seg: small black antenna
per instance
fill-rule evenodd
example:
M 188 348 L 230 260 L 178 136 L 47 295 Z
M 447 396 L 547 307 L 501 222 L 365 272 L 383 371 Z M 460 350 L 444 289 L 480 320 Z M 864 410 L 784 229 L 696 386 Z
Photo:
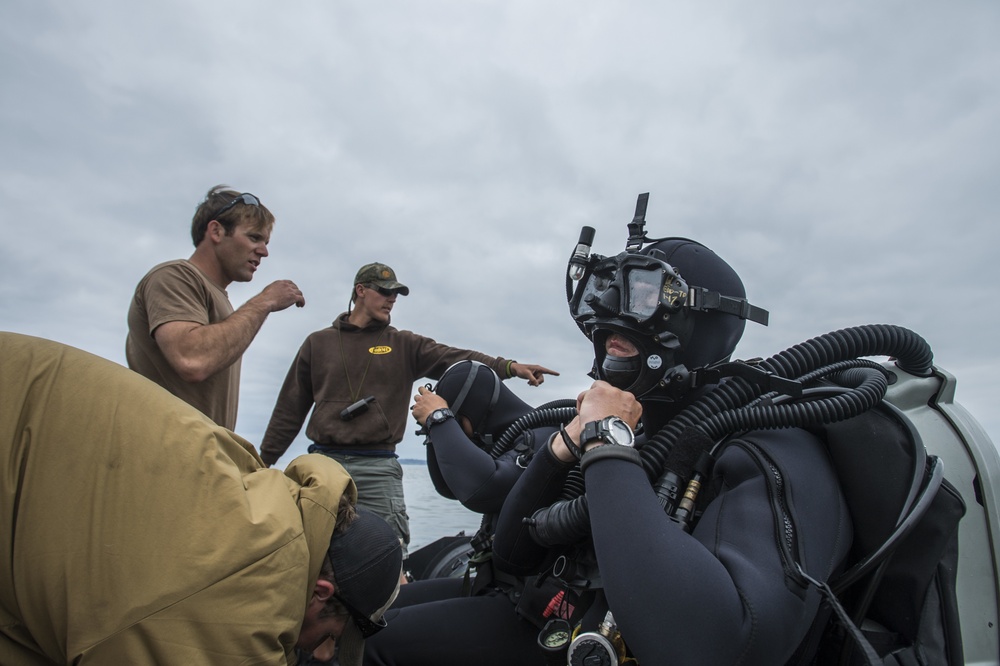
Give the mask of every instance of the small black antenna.
M 634 218 L 628 225 L 629 235 L 625 250 L 629 252 L 638 252 L 641 248 L 645 239 L 644 224 L 649 195 L 648 192 L 638 195 Z

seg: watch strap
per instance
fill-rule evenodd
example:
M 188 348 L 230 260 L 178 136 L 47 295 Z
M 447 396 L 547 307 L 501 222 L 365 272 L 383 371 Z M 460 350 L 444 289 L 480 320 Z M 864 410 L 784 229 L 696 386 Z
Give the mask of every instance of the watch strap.
M 588 466 L 599 460 L 613 458 L 630 461 L 642 467 L 642 458 L 638 450 L 632 447 L 622 446 L 600 445 L 587 450 L 582 456 L 580 466 L 583 473 Z
M 585 445 L 588 442 L 598 439 L 604 441 L 604 437 L 605 431 L 603 427 L 603 419 L 586 423 L 581 431 L 580 442 L 581 447 Z
M 432 426 L 438 423 L 442 423 L 449 419 L 454 418 L 454 414 L 449 408 L 440 408 L 434 410 L 428 417 L 424 425 L 425 431 L 429 431 Z M 443 416 L 440 418 L 434 418 L 439 412 Z

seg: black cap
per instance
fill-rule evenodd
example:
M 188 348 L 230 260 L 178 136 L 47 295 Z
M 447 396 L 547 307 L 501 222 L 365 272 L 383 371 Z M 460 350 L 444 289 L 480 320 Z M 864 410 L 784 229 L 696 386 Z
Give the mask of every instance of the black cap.
M 328 551 L 336 586 L 336 596 L 354 611 L 364 616 L 374 623 L 378 623 L 398 593 L 402 568 L 402 549 L 399 539 L 385 520 L 370 511 L 359 507 L 357 518 L 342 531 L 333 533 Z M 341 636 L 337 639 L 339 663 L 343 666 L 360 666 L 363 658 L 364 637 L 353 619 L 348 621 Z

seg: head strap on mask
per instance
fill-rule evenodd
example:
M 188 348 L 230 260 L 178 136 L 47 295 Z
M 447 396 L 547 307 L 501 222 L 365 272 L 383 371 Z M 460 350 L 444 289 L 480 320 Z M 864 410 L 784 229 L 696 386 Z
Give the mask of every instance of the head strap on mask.
M 726 296 L 718 291 L 689 284 L 672 265 L 653 256 L 624 252 L 612 258 L 593 256 L 573 294 L 570 303 L 571 314 L 580 325 L 585 327 L 602 319 L 620 319 L 636 329 L 654 331 L 672 316 L 685 310 L 704 312 L 716 311 L 765 325 L 768 323 L 768 311 L 748 303 L 746 298 Z
M 714 310 L 732 315 L 764 325 L 768 325 L 769 311 L 753 305 L 743 298 L 733 298 L 717 292 L 698 287 L 689 287 L 688 305 L 692 310 L 705 312 Z

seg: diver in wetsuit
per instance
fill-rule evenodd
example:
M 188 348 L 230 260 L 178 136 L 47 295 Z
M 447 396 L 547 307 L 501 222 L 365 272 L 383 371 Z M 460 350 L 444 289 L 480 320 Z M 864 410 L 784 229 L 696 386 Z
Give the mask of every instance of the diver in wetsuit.
M 413 419 L 423 427 L 419 432 L 427 435 L 425 442 L 429 475 L 438 493 L 444 497 L 458 501 L 469 510 L 485 517 L 475 545 L 479 553 L 488 552 L 497 516 L 508 493 L 541 441 L 545 442 L 555 429 L 554 425 L 519 429 L 516 438 L 501 451 L 497 449 L 500 437 L 516 422 L 521 423 L 526 414 L 537 412 L 509 389 L 489 366 L 473 360 L 463 360 L 447 369 L 432 391 L 428 386 L 420 386 L 411 408 Z M 451 597 L 466 596 L 470 593 L 469 583 L 460 576 L 413 581 L 395 604 L 395 608 Z M 482 589 L 491 573 L 487 559 L 479 557 L 476 568 L 477 590 Z
M 556 560 L 570 587 L 581 592 L 573 622 L 577 631 L 593 632 L 606 617 L 614 627 L 606 656 L 596 640 L 575 654 L 576 643 L 568 644 L 569 663 L 619 664 L 627 655 L 642 664 L 784 664 L 793 656 L 820 611 L 820 594 L 806 577 L 825 582 L 839 569 L 852 542 L 851 520 L 823 441 L 800 428 L 747 432 L 725 441 L 714 453 L 714 466 L 695 453 L 705 448 L 704 435 L 682 432 L 674 447 L 677 477 L 700 479 L 709 500 L 693 528 L 675 516 L 695 513 L 689 505 L 671 517 L 664 508 L 679 503 L 666 482 L 654 489 L 640 452 L 687 407 L 716 389 L 699 370 L 730 358 L 749 318 L 766 323 L 766 313 L 748 304 L 742 283 L 733 269 L 707 247 L 688 239 L 672 238 L 607 259 L 594 259 L 570 300 L 573 317 L 595 345 L 595 384 L 578 397 L 578 417 L 539 451 L 508 497 L 500 518 L 494 544 L 494 564 L 521 575 L 542 570 L 567 547 L 558 545 L 581 507 L 559 501 L 569 472 L 579 465 L 585 483 L 584 544 L 573 548 L 593 554 L 597 569 L 574 568 Z M 642 435 L 633 442 L 629 429 L 640 423 Z
M 826 581 L 840 566 L 851 544 L 852 522 L 822 441 L 797 428 L 742 433 L 714 450 L 714 466 L 693 453 L 706 448 L 703 433 L 680 436 L 666 461 L 672 465 L 654 485 L 641 457 L 658 448 L 661 435 L 683 421 L 690 408 L 720 393 L 717 377 L 704 369 L 729 359 L 749 319 L 763 323 L 767 314 L 749 304 L 737 273 L 708 248 L 687 239 L 665 239 L 644 249 L 639 246 L 612 258 L 595 257 L 575 278 L 570 311 L 595 348 L 594 386 L 578 398 L 579 415 L 540 447 L 504 502 L 492 548 L 496 568 L 563 588 L 548 604 L 522 603 L 524 599 L 500 594 L 442 602 L 439 614 L 410 614 L 406 629 L 412 643 L 379 644 L 378 638 L 391 633 L 393 625 L 366 644 L 366 664 L 615 664 L 631 658 L 642 664 L 783 664 L 793 655 L 819 611 L 820 595 L 807 579 Z M 677 500 L 686 480 L 702 479 L 704 505 L 690 507 Z M 612 621 L 610 653 L 600 655 L 596 631 L 606 618 Z M 587 503 L 564 499 L 575 484 Z M 572 452 L 583 448 L 583 470 Z M 643 423 L 632 448 L 630 431 Z M 668 484 L 672 474 L 680 480 L 679 491 Z M 615 415 L 625 422 L 606 422 Z
M 539 445 L 545 443 L 556 427 L 543 425 L 544 417 L 535 418 L 534 427 L 517 428 L 518 434 L 507 447 L 500 440 L 513 424 L 524 423 L 526 415 L 540 413 L 516 396 L 487 365 L 467 360 L 455 364 L 444 373 L 433 391 L 423 386 L 414 398 L 413 417 L 427 435 L 427 459 L 430 476 L 438 492 L 485 516 L 483 525 L 476 537 L 477 557 L 474 579 L 452 577 L 418 580 L 403 586 L 388 616 L 386 629 L 372 637 L 365 663 L 380 664 L 409 663 L 446 664 L 466 664 L 481 651 L 483 644 L 499 640 L 525 646 L 523 652 L 516 649 L 508 652 L 515 661 L 532 658 L 537 627 L 517 619 L 512 598 L 518 597 L 525 579 L 493 572 L 488 556 L 495 519 L 507 495 Z
M 419 388 L 412 409 L 413 418 L 427 431 L 427 453 L 428 467 L 436 488 L 443 496 L 458 500 L 471 511 L 486 515 L 498 513 L 505 499 L 537 445 L 538 439 L 545 440 L 554 430 L 553 426 L 524 430 L 515 445 L 495 458 L 491 453 L 492 444 L 516 421 L 533 410 L 500 381 L 499 377 L 490 367 L 467 359 L 456 364 L 446 371 L 433 391 L 423 386 Z

